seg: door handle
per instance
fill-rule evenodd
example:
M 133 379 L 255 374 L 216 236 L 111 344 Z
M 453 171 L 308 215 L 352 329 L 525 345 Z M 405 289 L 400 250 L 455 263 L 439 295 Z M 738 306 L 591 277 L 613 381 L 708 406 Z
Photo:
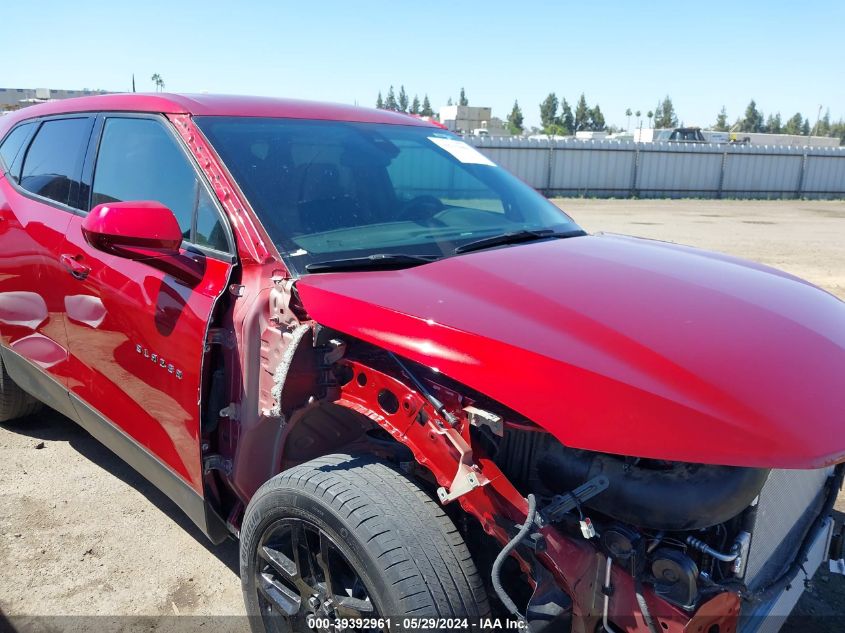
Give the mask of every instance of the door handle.
M 82 262 L 83 256 L 80 254 L 77 255 L 63 254 L 59 258 L 61 263 L 70 273 L 73 277 L 79 280 L 85 280 L 92 269 L 83 263 Z

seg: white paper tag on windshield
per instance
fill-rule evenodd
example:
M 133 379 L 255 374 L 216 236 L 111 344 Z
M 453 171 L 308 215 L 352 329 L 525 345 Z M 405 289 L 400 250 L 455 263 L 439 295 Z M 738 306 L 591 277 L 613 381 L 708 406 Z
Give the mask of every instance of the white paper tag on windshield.
M 484 155 L 469 145 L 462 141 L 450 138 L 432 137 L 428 139 L 437 145 L 463 163 L 470 164 L 478 164 L 492 166 L 496 165 Z

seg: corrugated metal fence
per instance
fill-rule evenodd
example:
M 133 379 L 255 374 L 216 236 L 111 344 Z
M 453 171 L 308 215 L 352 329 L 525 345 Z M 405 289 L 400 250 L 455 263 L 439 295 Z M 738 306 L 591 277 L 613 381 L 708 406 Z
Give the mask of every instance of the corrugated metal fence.
M 611 197 L 806 198 L 845 198 L 845 148 L 813 148 L 675 143 L 638 143 L 613 141 L 539 140 L 515 138 L 467 137 L 467 141 L 491 159 L 547 195 Z

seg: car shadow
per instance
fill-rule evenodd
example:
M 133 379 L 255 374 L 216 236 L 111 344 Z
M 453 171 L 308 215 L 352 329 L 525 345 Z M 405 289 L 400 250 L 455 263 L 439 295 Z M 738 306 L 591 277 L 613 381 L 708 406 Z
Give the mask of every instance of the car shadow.
M 52 410 L 46 409 L 33 416 L 13 422 L 1 423 L 0 427 L 9 432 L 47 442 L 65 442 L 87 459 L 141 493 L 145 498 L 229 568 L 239 578 L 239 555 L 237 543 L 233 538 L 215 546 L 173 501 L 135 470 L 73 421 Z M 0 612 L 0 633 L 2 633 L 2 616 Z

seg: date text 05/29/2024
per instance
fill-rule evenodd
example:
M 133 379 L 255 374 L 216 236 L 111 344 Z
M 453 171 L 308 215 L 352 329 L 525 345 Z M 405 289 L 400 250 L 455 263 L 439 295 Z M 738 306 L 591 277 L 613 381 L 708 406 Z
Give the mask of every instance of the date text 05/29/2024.
M 527 630 L 527 624 L 523 619 L 507 618 L 480 618 L 476 619 L 462 618 L 416 618 L 412 617 L 396 618 L 322 618 L 316 616 L 308 619 L 308 627 L 326 630 L 355 630 L 363 628 L 373 628 L 385 630 L 391 630 L 393 626 L 400 625 L 405 630 L 438 631 L 446 630 L 457 631 L 486 631 Z

